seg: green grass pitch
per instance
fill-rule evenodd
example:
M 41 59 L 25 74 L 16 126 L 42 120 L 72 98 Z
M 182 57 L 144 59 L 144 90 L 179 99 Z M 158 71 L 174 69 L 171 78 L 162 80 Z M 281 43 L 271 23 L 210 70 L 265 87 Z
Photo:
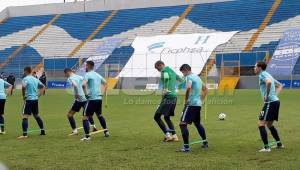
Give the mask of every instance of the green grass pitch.
M 299 113 L 300 107 L 299 98 L 300 90 L 284 90 L 280 96 L 281 100 L 280 120 L 277 126 L 286 150 L 274 150 L 270 153 L 258 153 L 257 150 L 262 147 L 257 126 L 257 120 L 262 104 L 258 90 L 237 90 L 233 96 L 216 98 L 210 95 L 207 110 L 207 121 L 202 114 L 202 121 L 206 129 L 210 148 L 206 150 L 202 150 L 199 145 L 193 145 L 191 153 L 178 153 L 174 151 L 182 146 L 182 142 L 162 144 L 163 135 L 153 119 L 153 114 L 161 97 L 157 95 L 109 95 L 108 101 L 109 107 L 102 109 L 112 136 L 105 139 L 102 133 L 94 135 L 90 142 L 80 142 L 83 133 L 80 129 L 80 135 L 71 137 L 67 136 L 71 131 L 66 115 L 73 101 L 72 95 L 63 90 L 48 90 L 46 95 L 40 98 L 40 114 L 44 121 L 47 135 L 42 137 L 35 133 L 31 134 L 27 140 L 16 140 L 17 136 L 21 134 L 21 120 L 22 100 L 19 91 L 7 100 L 5 117 L 7 134 L 0 136 L 0 160 L 10 169 L 108 169 L 200 169 L 218 170 L 249 169 L 292 169 L 297 170 L 300 166 L 300 131 L 300 118 Z M 176 125 L 176 130 L 180 136 L 178 124 L 181 112 L 183 96 L 180 96 L 176 111 L 176 116 L 172 119 Z M 194 127 L 190 126 L 190 137 L 191 141 L 199 138 Z M 225 121 L 218 120 L 219 112 L 224 112 L 228 115 Z M 35 120 L 30 118 L 29 125 L 31 130 L 37 128 Z M 77 127 L 81 126 L 81 113 L 77 113 L 75 117 L 77 121 Z M 96 124 L 100 127 L 98 120 L 94 117 Z

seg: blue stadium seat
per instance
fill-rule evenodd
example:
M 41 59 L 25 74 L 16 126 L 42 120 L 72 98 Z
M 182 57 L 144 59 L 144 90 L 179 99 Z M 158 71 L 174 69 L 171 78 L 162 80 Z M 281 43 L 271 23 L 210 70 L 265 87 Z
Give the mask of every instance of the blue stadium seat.
M 264 19 L 268 11 L 271 7 L 274 1 L 251 0 L 246 1 L 242 0 L 229 1 L 214 3 L 196 4 L 188 15 L 187 19 L 201 26 L 212 30 L 223 31 L 237 31 L 235 30 L 245 31 L 257 29 Z M 160 20 L 181 15 L 188 5 L 180 5 L 182 6 L 158 7 L 119 10 L 117 14 L 94 38 L 99 39 L 106 37 L 110 37 L 135 28 Z M 53 24 L 63 29 L 73 37 L 79 40 L 85 40 L 111 13 L 111 11 L 99 11 L 92 12 L 64 14 Z M 0 26 L 0 38 L 17 32 L 48 23 L 55 15 L 46 15 L 42 16 L 31 16 L 10 18 Z M 291 0 L 287 1 L 282 1 L 268 25 L 284 21 L 291 18 L 300 15 L 300 0 Z M 35 50 L 30 47 L 26 47 L 26 49 L 20 53 L 10 66 L 15 65 L 17 61 L 20 61 L 19 65 L 24 64 L 30 64 L 25 62 L 35 63 L 40 60 L 40 54 Z M 118 48 L 104 63 L 119 64 L 122 66 L 127 62 L 129 57 L 133 51 L 128 52 L 129 46 Z M 273 53 L 272 49 L 275 49 L 278 44 L 278 40 L 253 48 L 253 51 L 264 51 L 269 50 L 271 57 Z M 0 52 L 0 63 L 4 62 L 21 44 L 14 44 L 16 46 L 8 47 Z M 242 54 L 241 64 L 246 65 L 253 65 L 253 59 L 249 60 L 252 54 Z M 65 63 L 57 62 L 63 66 L 72 66 L 76 60 Z M 46 68 L 52 69 L 51 62 L 49 61 Z M 235 54 L 230 54 L 229 60 L 237 56 Z M 27 58 L 22 61 L 19 58 L 21 57 Z M 1 71 L 9 68 L 4 67 Z M 218 58 L 216 63 L 220 64 Z M 31 59 L 36 61 L 30 61 Z
M 29 66 L 33 67 L 40 63 L 42 60 L 42 59 L 38 52 L 34 49 L 28 46 L 24 48 L 22 54 L 17 55 L 14 59 L 3 68 L 2 67 L 1 72 L 12 73 L 13 73 L 19 77 L 23 76 L 22 75 L 22 71 L 25 66 Z M 14 46 L 14 47 L 0 51 L 0 56 L 5 55 L 8 53 L 12 53 L 14 51 L 18 48 L 18 46 Z M 0 61 L 1 63 L 5 61 L 7 59 L 2 57 L 1 56 Z
M 263 44 L 259 47 L 253 47 L 252 51 L 269 51 L 270 58 L 271 57 L 272 57 L 274 52 L 274 50 L 275 52 L 277 45 L 278 47 L 279 41 L 271 41 L 271 42 L 267 44 Z
M 61 71 L 65 69 L 66 68 L 71 68 L 75 66 L 78 62 L 79 59 L 77 58 L 49 58 L 44 60 L 44 69 L 47 71 Z
M 85 40 L 110 14 L 110 12 L 108 11 L 102 11 L 100 12 L 93 12 L 79 13 L 65 14 L 60 17 L 53 25 L 55 25 L 62 28 L 67 32 L 74 38 L 82 40 Z
M 132 9 L 120 10 L 116 16 L 112 18 L 112 19 L 106 26 L 107 29 L 104 29 L 99 33 L 94 37 L 97 39 L 110 36 L 124 32 L 134 28 L 142 26 L 146 24 L 174 16 L 178 16 L 182 14 L 186 8 L 188 6 L 174 6 L 172 7 L 158 7 L 150 8 Z
M 245 31 L 258 28 L 264 19 L 268 11 L 272 7 L 273 1 L 248 0 L 247 1 L 239 0 L 231 1 L 216 3 L 201 4 L 197 4 L 189 14 L 186 18 L 197 24 L 210 29 L 214 29 L 220 31 L 234 31 L 238 30 Z
M 112 54 L 105 60 L 101 66 L 97 71 L 98 72 L 103 75 L 105 74 L 105 64 L 119 64 L 121 70 L 123 68 L 128 61 L 129 59 L 132 55 L 134 51 L 134 49 L 130 46 L 124 46 L 119 48 L 118 48 L 114 50 Z
M 252 51 L 252 52 L 234 53 L 217 54 L 216 57 L 216 65 L 218 68 L 221 67 L 222 63 L 222 61 L 230 63 L 230 62 L 234 62 L 239 61 L 241 67 L 251 67 L 255 65 L 257 61 L 261 61 L 265 60 L 266 52 L 258 52 Z M 233 65 L 236 66 L 236 64 Z
M 283 0 L 278 8 L 276 12 L 271 19 L 269 23 L 269 25 L 292 18 L 297 16 L 300 15 L 300 7 L 299 9 L 300 1 L 298 0 L 289 0 L 285 1 Z
M 40 26 L 44 24 L 46 24 L 55 16 L 53 15 L 46 15 L 42 16 L 34 16 L 16 17 L 10 18 L 0 26 L 0 37 L 1 37 L 14 33 L 27 29 L 31 28 L 35 26 Z

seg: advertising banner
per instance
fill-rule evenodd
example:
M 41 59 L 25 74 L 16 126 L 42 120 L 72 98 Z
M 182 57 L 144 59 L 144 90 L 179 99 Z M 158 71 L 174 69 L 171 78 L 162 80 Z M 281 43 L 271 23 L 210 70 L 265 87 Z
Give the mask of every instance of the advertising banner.
M 298 29 L 292 29 L 285 31 L 282 39 L 280 40 L 279 44 L 276 49 L 269 64 L 268 63 L 267 71 L 273 75 L 287 76 L 292 74 L 296 63 L 299 57 L 300 53 L 300 28 L 296 28 Z
M 225 43 L 229 41 L 233 36 L 236 32 L 217 32 L 213 33 L 207 33 L 203 34 L 199 33 L 195 34 L 182 34 L 162 35 L 150 37 L 137 37 L 132 44 L 134 50 L 133 54 L 120 73 L 120 77 L 159 77 L 159 71 L 155 70 L 154 65 L 156 61 L 161 60 L 168 66 L 178 73 L 179 73 L 179 69 L 182 64 L 189 64 L 192 68 L 194 73 L 200 73 L 202 70 L 211 54 L 217 46 Z

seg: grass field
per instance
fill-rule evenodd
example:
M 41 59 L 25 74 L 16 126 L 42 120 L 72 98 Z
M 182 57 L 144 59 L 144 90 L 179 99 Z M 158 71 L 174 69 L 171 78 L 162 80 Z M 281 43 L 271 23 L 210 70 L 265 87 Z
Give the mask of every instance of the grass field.
M 282 169 L 286 170 L 291 169 L 297 170 L 300 166 L 300 122 L 299 112 L 300 108 L 299 100 L 300 90 L 285 90 L 281 95 L 281 109 L 280 120 L 277 126 L 286 150 L 274 150 L 270 153 L 258 153 L 257 151 L 262 145 L 260 140 L 256 123 L 262 104 L 258 90 L 237 90 L 234 96 L 223 98 L 208 97 L 210 101 L 207 111 L 207 120 L 202 121 L 206 128 L 210 146 L 209 150 L 202 150 L 199 145 L 193 145 L 191 153 L 178 153 L 174 151 L 182 146 L 182 142 L 162 144 L 163 135 L 153 120 L 153 114 L 160 99 L 159 95 L 110 95 L 108 101 L 109 106 L 103 112 L 108 124 L 112 137 L 104 138 L 102 133 L 95 135 L 90 142 L 80 142 L 81 135 L 74 137 L 68 137 L 67 134 L 71 131 L 65 114 L 69 109 L 73 101 L 72 96 L 63 90 L 48 90 L 46 95 L 40 99 L 40 112 L 46 127 L 47 136 L 40 136 L 33 133 L 27 140 L 17 140 L 16 137 L 21 134 L 21 118 L 22 100 L 19 91 L 7 100 L 6 111 L 6 135 L 0 136 L 0 160 L 10 169 L 120 169 L 198 169 L 221 170 L 226 169 L 230 170 L 237 169 Z M 177 104 L 176 115 L 173 119 L 176 125 L 176 131 L 180 134 L 178 124 L 183 104 Z M 190 140 L 195 140 L 199 138 L 194 127 L 190 126 Z M 227 115 L 227 121 L 218 121 L 217 114 L 224 111 Z M 28 124 L 32 130 L 37 127 L 35 120 L 31 118 Z M 81 127 L 81 113 L 76 115 L 77 125 Z M 180 96 L 178 101 L 182 103 L 183 96 Z M 95 118 L 95 121 L 99 127 L 99 123 Z

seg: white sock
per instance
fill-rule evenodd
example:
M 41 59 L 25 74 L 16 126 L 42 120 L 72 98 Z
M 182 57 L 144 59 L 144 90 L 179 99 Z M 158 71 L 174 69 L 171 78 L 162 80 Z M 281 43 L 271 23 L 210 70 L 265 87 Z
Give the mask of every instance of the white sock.
M 168 131 L 166 134 L 166 137 L 171 137 L 170 133 Z
M 73 133 L 78 133 L 78 130 L 77 129 L 73 129 Z

